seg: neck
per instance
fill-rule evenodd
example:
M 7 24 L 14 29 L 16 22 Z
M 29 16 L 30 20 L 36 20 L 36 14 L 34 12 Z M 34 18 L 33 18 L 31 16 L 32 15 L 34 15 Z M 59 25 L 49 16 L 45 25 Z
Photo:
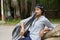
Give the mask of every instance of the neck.
M 36 18 L 38 18 L 42 15 L 36 15 Z

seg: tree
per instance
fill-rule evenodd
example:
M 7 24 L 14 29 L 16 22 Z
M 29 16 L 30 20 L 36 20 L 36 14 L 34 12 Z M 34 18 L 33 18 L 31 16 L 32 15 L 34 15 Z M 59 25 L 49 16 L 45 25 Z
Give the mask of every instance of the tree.
M 13 7 L 14 11 L 14 13 L 13 14 L 15 19 L 17 19 L 17 10 L 19 10 L 18 3 L 18 1 L 16 0 L 11 0 L 11 7 Z
M 60 19 L 60 0 L 58 0 L 58 13 Z
M 32 12 L 34 9 L 34 7 L 36 3 L 36 0 L 30 0 L 32 1 L 31 10 Z
M 23 18 L 22 11 L 23 13 L 23 4 L 22 0 L 20 0 L 20 17 Z
M 25 16 L 27 16 L 28 9 L 27 6 L 27 0 L 25 0 Z
M 2 18 L 2 22 L 5 22 L 5 19 L 3 7 L 3 0 L 1 0 L 1 12 Z
M 55 15 L 60 15 L 58 14 L 58 10 L 59 9 L 57 4 L 58 4 L 58 0 L 6 0 L 7 3 L 7 8 L 4 8 L 4 9 L 7 9 L 8 8 L 8 10 L 10 10 L 11 11 L 12 10 L 11 7 L 12 7 L 14 10 L 13 9 L 14 13 L 13 13 L 14 18 L 17 18 L 17 14 L 19 10 L 19 15 L 20 15 L 20 18 L 26 18 L 26 17 L 29 17 L 31 13 L 34 9 L 35 4 L 39 3 L 39 4 L 42 4 L 47 11 L 47 13 L 49 13 L 49 14 L 46 14 L 48 17 L 56 17 L 57 18 L 58 16 L 57 17 Z M 6 6 L 6 3 L 4 7 Z M 55 13 L 52 15 L 52 13 Z M 9 7 L 11 8 L 9 9 Z M 10 1 L 8 2 L 8 1 Z M 11 2 L 9 3 L 9 2 Z M 12 6 L 10 7 L 10 6 Z M 57 11 L 56 11 L 57 10 Z
M 4 14 L 6 18 L 10 16 L 11 16 L 10 11 L 10 9 L 9 0 L 4 0 Z

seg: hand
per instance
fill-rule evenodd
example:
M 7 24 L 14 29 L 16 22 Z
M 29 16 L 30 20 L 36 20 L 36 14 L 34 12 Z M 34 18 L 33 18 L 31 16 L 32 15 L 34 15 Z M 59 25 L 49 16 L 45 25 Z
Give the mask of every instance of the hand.
M 40 37 L 42 38 L 44 36 L 44 32 L 46 31 L 42 30 L 39 32 Z
M 39 33 L 41 38 L 42 37 L 44 36 L 44 31 L 45 33 L 49 32 L 49 28 L 45 27 L 47 28 L 42 29 Z
M 47 27 L 45 27 L 44 29 L 45 31 L 49 31 L 51 30 Z
M 23 28 L 22 28 L 20 32 L 20 35 L 23 36 L 25 32 Z

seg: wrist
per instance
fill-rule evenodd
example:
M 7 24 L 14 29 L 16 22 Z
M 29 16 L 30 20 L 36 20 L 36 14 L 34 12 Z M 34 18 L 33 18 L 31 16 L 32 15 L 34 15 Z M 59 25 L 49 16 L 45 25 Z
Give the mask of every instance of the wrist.
M 24 30 L 23 26 L 21 29 Z

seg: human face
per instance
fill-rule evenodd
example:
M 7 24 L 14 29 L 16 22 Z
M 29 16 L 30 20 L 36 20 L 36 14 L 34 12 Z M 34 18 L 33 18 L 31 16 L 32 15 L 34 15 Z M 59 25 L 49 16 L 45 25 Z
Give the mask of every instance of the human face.
M 42 10 L 40 8 L 36 7 L 35 9 L 35 13 L 37 17 L 38 16 L 42 14 Z

